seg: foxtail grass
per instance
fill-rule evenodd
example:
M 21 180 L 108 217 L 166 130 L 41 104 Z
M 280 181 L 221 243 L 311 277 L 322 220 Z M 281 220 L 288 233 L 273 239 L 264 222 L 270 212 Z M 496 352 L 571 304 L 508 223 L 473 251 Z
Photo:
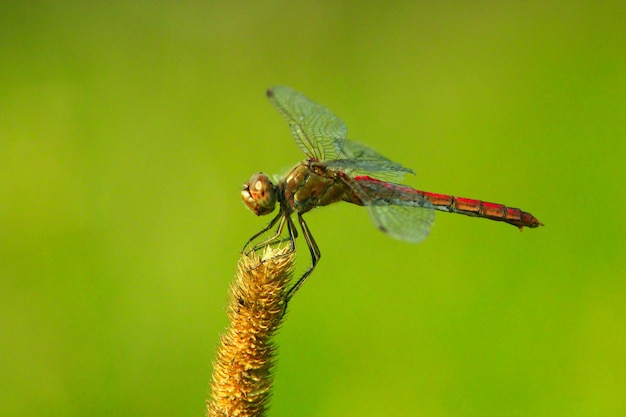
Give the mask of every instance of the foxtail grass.
M 207 401 L 207 417 L 228 416 L 257 417 L 266 415 L 273 381 L 273 374 L 272 370 L 276 355 L 276 348 L 272 340 L 283 319 L 286 306 L 285 299 L 294 264 L 294 254 L 285 248 L 274 248 L 266 247 L 261 254 L 242 254 L 234 281 L 231 285 L 228 308 L 229 326 L 221 337 L 213 372 L 211 386 L 211 396 Z

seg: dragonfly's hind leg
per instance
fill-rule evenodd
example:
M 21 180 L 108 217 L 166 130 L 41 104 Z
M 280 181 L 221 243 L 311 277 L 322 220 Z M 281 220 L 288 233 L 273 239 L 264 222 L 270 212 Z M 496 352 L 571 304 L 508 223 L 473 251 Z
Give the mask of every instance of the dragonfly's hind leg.
M 298 214 L 298 220 L 307 244 L 311 253 L 312 263 L 309 267 L 293 286 L 293 287 L 289 289 L 285 298 L 285 310 L 287 304 L 293 296 L 313 271 L 321 257 L 321 253 L 306 223 L 300 214 Z

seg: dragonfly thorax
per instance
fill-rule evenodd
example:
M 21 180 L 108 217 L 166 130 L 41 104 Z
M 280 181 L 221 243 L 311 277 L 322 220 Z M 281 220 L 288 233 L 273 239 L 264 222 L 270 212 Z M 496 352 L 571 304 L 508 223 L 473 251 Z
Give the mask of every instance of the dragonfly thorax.
M 269 214 L 274 210 L 277 201 L 276 188 L 267 175 L 261 173 L 257 173 L 252 176 L 248 182 L 244 183 L 241 194 L 242 199 L 248 208 L 257 216 Z

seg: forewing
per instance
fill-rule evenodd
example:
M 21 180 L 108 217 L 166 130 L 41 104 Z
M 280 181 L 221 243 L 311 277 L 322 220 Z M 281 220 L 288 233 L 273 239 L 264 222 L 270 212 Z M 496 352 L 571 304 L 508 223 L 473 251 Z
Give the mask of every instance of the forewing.
M 286 86 L 277 86 L 267 90 L 267 97 L 271 103 L 288 122 L 293 136 L 298 146 L 307 157 L 321 161 L 337 159 L 347 134 L 347 129 L 343 121 L 323 106 L 312 101 L 300 93 Z

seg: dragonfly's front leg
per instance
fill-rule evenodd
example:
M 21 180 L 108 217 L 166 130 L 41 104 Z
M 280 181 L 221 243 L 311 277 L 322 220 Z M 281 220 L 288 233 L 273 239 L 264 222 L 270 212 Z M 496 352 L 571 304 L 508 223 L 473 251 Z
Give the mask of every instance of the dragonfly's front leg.
M 285 303 L 287 304 L 293 296 L 298 289 L 302 286 L 304 282 L 312 272 L 316 266 L 321 257 L 321 253 L 306 223 L 302 217 L 302 215 L 298 212 L 298 218 L 302 231 L 311 254 L 312 259 L 312 263 L 310 266 L 294 285 L 293 287 L 289 289 L 285 298 Z M 286 304 L 285 307 L 286 310 Z
M 269 230 L 276 224 L 279 219 L 281 219 L 282 213 L 280 213 L 274 217 L 268 225 L 260 231 L 252 236 L 245 244 L 241 252 L 246 252 L 246 248 L 251 244 L 253 240 L 265 233 Z M 284 222 L 284 218 L 278 228 L 278 234 L 267 240 L 275 239 L 282 231 L 282 223 Z M 253 251 L 255 251 L 258 245 L 246 253 L 248 254 Z
M 248 255 L 253 252 L 255 252 L 271 244 L 278 244 L 282 242 L 289 241 L 291 247 L 289 253 L 293 252 L 295 249 L 295 239 L 297 236 L 297 232 L 290 217 L 280 212 L 266 227 L 251 237 L 246 243 L 242 251 Z M 278 221 L 279 219 L 280 221 L 275 234 L 267 239 L 253 246 L 250 250 L 246 250 L 251 243 L 257 238 L 265 233 L 273 227 Z M 279 239 L 284 229 L 285 224 L 287 224 L 288 236 L 282 239 Z

